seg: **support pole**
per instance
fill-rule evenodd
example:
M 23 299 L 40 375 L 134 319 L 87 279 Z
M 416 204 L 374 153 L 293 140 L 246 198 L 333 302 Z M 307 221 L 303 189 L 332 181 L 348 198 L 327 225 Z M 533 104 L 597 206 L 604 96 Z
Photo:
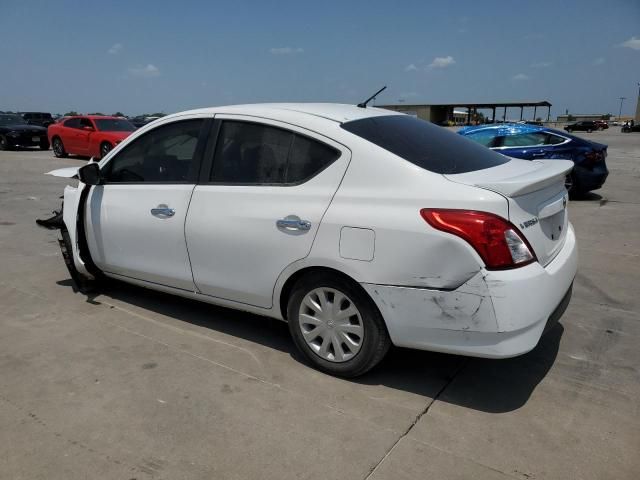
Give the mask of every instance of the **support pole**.
M 523 119 L 523 106 L 521 106 L 520 121 L 524 120 Z
M 547 122 L 551 121 L 550 120 L 550 106 L 548 106 L 548 111 Z
M 536 114 L 537 106 L 534 106 L 533 119 L 531 120 L 535 121 L 536 119 Z
M 495 123 L 496 109 L 496 108 L 494 105 L 492 108 L 493 113 L 492 114 L 492 123 Z
M 506 122 L 506 116 L 507 108 L 505 105 L 503 115 L 503 122 Z

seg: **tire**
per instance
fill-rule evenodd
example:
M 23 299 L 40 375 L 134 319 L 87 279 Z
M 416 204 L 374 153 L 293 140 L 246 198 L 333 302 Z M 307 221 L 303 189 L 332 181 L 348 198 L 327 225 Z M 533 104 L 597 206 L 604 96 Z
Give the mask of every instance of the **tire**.
M 6 151 L 11 149 L 6 137 L 4 135 L 0 135 L 0 151 Z
M 587 129 L 587 133 L 592 133 L 592 129 L 588 128 L 590 129 Z
M 570 129 L 565 130 L 569 133 L 571 133 L 573 130 L 569 128 Z
M 62 140 L 58 137 L 54 137 L 52 140 L 52 146 L 54 154 L 57 158 L 65 158 L 69 155 L 68 154 L 65 149 Z
M 40 150 L 45 150 L 43 151 L 49 150 L 50 146 L 49 142 L 47 141 L 42 141 L 39 145 Z
M 103 142 L 100 146 L 100 158 L 104 158 L 113 148 L 111 144 L 107 142 Z
M 84 294 L 96 292 L 97 282 L 86 278 L 77 271 L 73 259 L 72 243 L 68 232 L 66 228 L 61 230 L 61 239 L 59 239 L 59 245 L 67 268 L 69 272 L 74 285 L 74 291 L 78 291 Z
M 294 286 L 288 302 L 287 313 L 290 333 L 297 347 L 307 360 L 317 369 L 332 375 L 348 378 L 357 377 L 367 372 L 381 361 L 390 347 L 391 343 L 383 318 L 375 304 L 363 289 L 354 282 L 337 275 L 324 273 L 311 273 L 301 278 Z M 341 312 L 352 311 L 351 316 L 338 318 L 333 313 L 333 302 L 340 302 Z M 322 311 L 322 305 L 329 307 Z M 314 319 L 311 323 L 304 321 Z M 313 309 L 309 305 L 316 305 Z

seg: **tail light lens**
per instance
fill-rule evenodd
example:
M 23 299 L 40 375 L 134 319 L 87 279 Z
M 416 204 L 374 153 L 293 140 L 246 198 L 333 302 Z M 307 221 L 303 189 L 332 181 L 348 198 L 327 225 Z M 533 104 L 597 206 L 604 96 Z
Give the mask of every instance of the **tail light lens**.
M 594 151 L 590 151 L 585 154 L 585 166 L 592 166 L 604 159 L 604 154 L 603 152 L 592 150 Z
M 486 212 L 469 210 L 447 209 L 425 209 L 419 211 L 424 220 L 435 229 L 455 235 L 467 241 L 479 254 L 488 269 L 510 269 L 530 264 L 536 260 L 534 253 L 527 241 L 513 224 L 499 216 Z

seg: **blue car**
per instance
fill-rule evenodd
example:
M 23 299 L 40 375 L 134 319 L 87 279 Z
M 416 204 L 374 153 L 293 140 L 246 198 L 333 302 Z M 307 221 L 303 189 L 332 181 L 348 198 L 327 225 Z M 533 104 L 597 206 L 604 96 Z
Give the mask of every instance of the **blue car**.
M 561 131 L 539 126 L 524 124 L 493 124 L 478 126 L 466 127 L 458 131 L 458 133 L 507 156 L 526 160 L 547 159 L 571 159 L 574 163 L 574 168 L 567 178 L 567 188 L 572 196 L 579 196 L 602 187 L 608 175 L 608 170 L 605 162 L 608 146 L 580 138 Z

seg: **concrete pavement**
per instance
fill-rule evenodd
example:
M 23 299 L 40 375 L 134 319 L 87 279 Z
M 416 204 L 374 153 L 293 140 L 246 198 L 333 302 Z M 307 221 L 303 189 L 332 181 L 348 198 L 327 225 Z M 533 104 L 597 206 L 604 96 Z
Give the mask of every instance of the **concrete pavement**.
M 560 324 L 530 354 L 510 360 L 487 360 L 395 349 L 378 368 L 354 382 L 333 378 L 306 367 L 296 352 L 282 323 L 118 283 L 90 299 L 73 291 L 57 245 L 56 234 L 37 228 L 34 221 L 56 207 L 66 180 L 41 175 L 50 169 L 85 163 L 83 159 L 55 159 L 50 151 L 0 152 L 0 389 L 0 479 L 200 479 L 223 478 L 389 479 L 462 478 L 495 479 L 637 479 L 640 463 L 640 349 L 640 134 L 621 134 L 612 130 L 584 135 L 609 145 L 610 177 L 602 191 L 570 204 L 570 215 L 578 234 L 580 267 L 571 304 Z

